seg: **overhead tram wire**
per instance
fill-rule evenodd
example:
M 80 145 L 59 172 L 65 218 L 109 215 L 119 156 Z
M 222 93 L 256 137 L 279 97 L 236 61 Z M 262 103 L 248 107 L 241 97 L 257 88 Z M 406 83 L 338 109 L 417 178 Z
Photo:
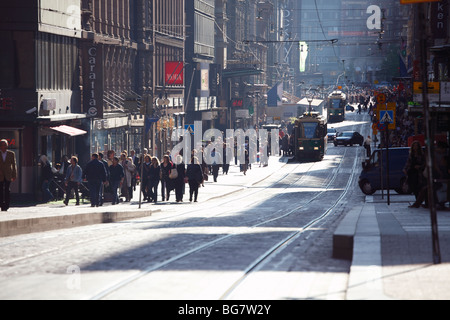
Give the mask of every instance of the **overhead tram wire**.
M 246 44 L 253 43 L 291 43 L 306 42 L 310 42 L 314 43 L 319 42 L 329 42 L 332 44 L 336 43 L 340 40 L 336 39 L 331 39 L 329 40 L 243 40 L 242 42 Z
M 320 18 L 317 2 L 317 0 L 314 0 L 316 11 L 317 16 L 322 32 L 325 39 L 327 39 L 327 37 L 324 30 L 323 25 Z M 330 43 L 332 44 L 333 51 L 337 62 L 339 59 L 336 53 L 335 46 L 334 47 L 334 42 Z M 345 70 L 344 71 L 345 73 Z

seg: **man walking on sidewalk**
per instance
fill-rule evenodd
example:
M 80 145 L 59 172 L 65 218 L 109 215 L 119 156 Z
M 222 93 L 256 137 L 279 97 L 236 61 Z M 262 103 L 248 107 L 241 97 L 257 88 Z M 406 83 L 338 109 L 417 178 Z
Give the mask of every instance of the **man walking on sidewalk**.
M 106 182 L 106 171 L 104 165 L 99 161 L 98 153 L 93 153 L 91 159 L 91 160 L 86 166 L 84 173 L 84 178 L 88 181 L 88 185 L 90 193 L 91 207 L 99 206 L 99 199 L 101 184 Z
M 82 170 L 78 163 L 78 159 L 76 156 L 72 156 L 70 161 L 70 165 L 67 169 L 65 180 L 66 190 L 66 198 L 64 202 L 67 207 L 69 201 L 71 190 L 74 190 L 76 201 L 76 205 L 80 205 L 79 196 L 79 186 L 82 182 Z
M 1 211 L 8 211 L 10 204 L 10 183 L 15 181 L 17 176 L 17 169 L 16 162 L 15 153 L 7 150 L 8 146 L 8 141 L 4 139 L 0 141 L 0 201 Z

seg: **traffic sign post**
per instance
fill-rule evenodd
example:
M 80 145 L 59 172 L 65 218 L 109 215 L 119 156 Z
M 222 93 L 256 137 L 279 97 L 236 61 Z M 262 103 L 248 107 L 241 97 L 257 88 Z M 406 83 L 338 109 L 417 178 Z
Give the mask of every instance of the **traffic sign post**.
M 380 123 L 384 123 L 390 130 L 395 130 L 396 126 L 396 103 L 389 103 L 382 105 L 378 105 L 378 116 L 380 120 L 379 121 Z
M 390 181 L 389 177 L 390 173 L 389 160 L 389 130 L 395 130 L 396 124 L 395 125 L 396 107 L 396 103 L 386 103 L 386 96 L 383 94 L 379 94 L 377 97 L 378 106 L 377 104 L 379 120 L 378 125 L 378 130 L 382 131 L 386 130 L 385 135 L 386 157 L 386 163 L 387 199 L 387 204 L 390 205 Z M 383 174 L 381 171 L 381 177 Z

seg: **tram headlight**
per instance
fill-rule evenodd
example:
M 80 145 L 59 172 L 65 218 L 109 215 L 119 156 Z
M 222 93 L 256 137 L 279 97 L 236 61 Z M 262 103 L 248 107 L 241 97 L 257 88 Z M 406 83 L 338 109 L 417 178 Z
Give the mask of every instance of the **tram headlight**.
M 304 150 L 304 147 L 299 147 L 299 150 Z
M 319 150 L 319 147 L 314 147 L 314 150 Z

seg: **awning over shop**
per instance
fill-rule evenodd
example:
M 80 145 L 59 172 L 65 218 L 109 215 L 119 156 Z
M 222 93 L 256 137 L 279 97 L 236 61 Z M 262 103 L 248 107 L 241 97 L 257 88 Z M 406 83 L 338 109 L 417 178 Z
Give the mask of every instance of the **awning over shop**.
M 61 126 L 54 127 L 50 127 L 50 129 L 63 133 L 68 135 L 73 136 L 83 135 L 87 133 L 86 131 L 80 129 L 65 125 L 59 125 Z

